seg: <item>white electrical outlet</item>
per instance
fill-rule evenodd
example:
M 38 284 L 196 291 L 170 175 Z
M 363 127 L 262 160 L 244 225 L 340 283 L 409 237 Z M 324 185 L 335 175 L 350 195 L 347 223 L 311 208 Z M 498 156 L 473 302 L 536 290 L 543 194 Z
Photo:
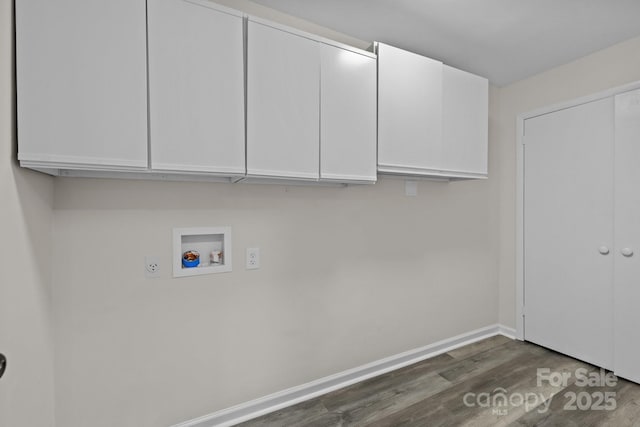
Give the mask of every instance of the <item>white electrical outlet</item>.
M 151 278 L 160 276 L 160 263 L 158 257 L 154 256 L 145 256 L 145 273 L 146 277 L 150 277 Z
M 259 269 L 260 267 L 260 248 L 246 248 L 246 270 Z

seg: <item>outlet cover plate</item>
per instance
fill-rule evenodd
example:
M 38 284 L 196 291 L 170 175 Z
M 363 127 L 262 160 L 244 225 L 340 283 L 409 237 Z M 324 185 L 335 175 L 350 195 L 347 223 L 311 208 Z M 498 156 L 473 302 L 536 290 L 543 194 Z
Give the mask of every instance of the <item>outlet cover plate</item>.
M 246 270 L 260 269 L 260 248 L 247 248 L 246 253 Z

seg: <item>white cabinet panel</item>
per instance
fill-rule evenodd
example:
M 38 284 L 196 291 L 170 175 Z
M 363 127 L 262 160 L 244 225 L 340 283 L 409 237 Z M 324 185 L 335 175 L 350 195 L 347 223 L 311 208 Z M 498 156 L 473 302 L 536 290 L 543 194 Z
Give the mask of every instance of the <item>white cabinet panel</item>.
M 144 169 L 147 165 L 147 113 L 145 0 L 118 0 L 108 1 L 86 0 L 24 0 L 16 2 L 18 119 L 19 133 L 19 158 L 23 165 L 88 169 Z
M 244 92 L 243 19 L 240 13 L 224 9 L 214 9 L 213 3 L 181 0 L 149 0 L 148 5 L 151 168 L 157 171 L 175 171 L 241 175 L 245 174 L 244 127 Z
M 482 175 L 487 175 L 488 137 L 488 83 L 487 79 L 444 65 L 443 72 L 443 148 L 444 152 L 443 169 L 451 171 Z
M 247 129 L 247 174 L 251 176 L 281 177 L 317 180 L 319 176 L 319 115 L 320 93 L 320 46 L 316 41 L 250 20 L 248 24 Z
M 413 169 L 425 171 L 441 169 L 443 156 L 442 145 L 442 94 L 443 64 L 438 61 L 383 44 L 378 44 L 378 169 L 382 172 Z
M 321 106 L 320 179 L 347 181 L 366 181 L 375 182 L 376 178 L 376 63 L 375 58 L 333 46 L 323 44 L 321 48 Z
M 609 369 L 613 366 L 613 254 L 600 249 L 613 247 L 613 144 L 614 126 L 612 97 L 532 118 L 525 121 L 524 169 L 524 252 L 525 256 L 524 277 L 526 313 L 525 320 L 525 339 Z
M 638 186 L 640 179 L 640 107 L 640 89 L 615 96 L 615 248 L 611 250 L 615 261 L 615 311 L 615 364 L 615 374 L 640 383 L 640 342 L 637 338 L 640 319 L 639 301 L 640 302 L 640 193 Z M 622 255 L 625 249 L 632 250 L 632 254 L 625 252 L 628 256 Z

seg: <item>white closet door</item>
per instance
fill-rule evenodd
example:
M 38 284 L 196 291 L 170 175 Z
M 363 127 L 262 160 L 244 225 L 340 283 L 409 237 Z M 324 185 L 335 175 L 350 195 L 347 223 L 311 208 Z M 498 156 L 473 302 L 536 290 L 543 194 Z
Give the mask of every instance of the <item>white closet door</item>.
M 243 25 L 241 13 L 228 10 L 216 10 L 211 2 L 189 2 L 182 0 L 153 0 L 148 3 L 149 25 L 149 75 L 151 166 L 153 170 L 204 172 L 243 175 L 245 171 L 244 130 Z
M 640 383 L 640 341 L 638 337 L 638 327 L 640 320 L 640 192 L 638 184 L 640 180 L 640 89 L 615 96 L 615 216 L 615 249 L 613 253 L 615 265 L 615 343 L 614 347 L 615 361 L 615 373 L 620 376 Z
M 525 180 L 524 199 L 524 233 L 525 339 L 611 370 L 613 363 L 613 236 L 613 144 L 614 126 L 612 97 L 525 120 L 524 173 Z
M 114 0 L 110 1 L 88 0 L 25 0 L 16 2 L 16 23 L 19 159 L 24 162 L 76 169 L 147 169 L 147 154 L 146 5 L 145 0 Z
M 247 138 L 247 174 L 255 176 L 280 177 L 319 180 L 319 156 L 320 52 L 319 42 L 256 22 L 249 21 L 248 27 Z
M 376 181 L 376 62 L 375 58 L 332 46 L 323 44 L 321 50 L 321 175 L 321 179 L 348 181 Z

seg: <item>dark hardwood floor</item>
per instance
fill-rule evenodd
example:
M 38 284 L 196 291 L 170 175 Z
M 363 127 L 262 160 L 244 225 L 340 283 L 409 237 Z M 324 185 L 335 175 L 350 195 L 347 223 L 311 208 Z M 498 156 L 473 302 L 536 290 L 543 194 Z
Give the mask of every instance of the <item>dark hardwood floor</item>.
M 495 336 L 395 371 L 373 378 L 241 424 L 243 426 L 453 426 L 609 426 L 613 427 L 640 426 L 640 385 L 614 377 L 595 367 L 530 343 L 516 341 L 500 336 Z

